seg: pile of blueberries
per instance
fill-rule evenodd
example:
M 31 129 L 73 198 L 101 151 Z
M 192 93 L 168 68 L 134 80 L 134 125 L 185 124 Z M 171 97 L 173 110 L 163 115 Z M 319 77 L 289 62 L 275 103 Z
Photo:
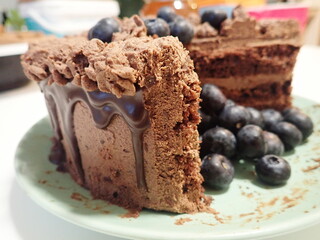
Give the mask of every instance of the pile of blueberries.
M 176 14 L 175 10 L 170 7 L 163 7 L 158 10 L 156 18 L 145 19 L 144 22 L 146 26 L 147 30 L 147 35 L 151 36 L 156 35 L 159 37 L 167 36 L 171 35 L 177 37 L 184 44 L 188 44 L 192 39 L 194 35 L 194 30 L 192 24 L 188 20 L 181 16 Z M 88 33 L 88 40 L 95 38 L 99 39 L 104 42 L 111 42 L 113 33 L 120 31 L 120 26 L 118 22 L 113 18 L 105 18 L 100 20 L 97 24 L 90 29 Z M 218 11 L 209 10 L 204 12 L 201 16 L 201 22 L 207 22 L 219 31 L 221 24 L 227 17 L 226 13 L 222 11 L 216 12 Z
M 244 159 L 255 164 L 255 172 L 259 179 L 264 183 L 270 185 L 284 185 L 291 175 L 291 168 L 288 162 L 284 158 L 280 157 L 286 151 L 290 151 L 303 142 L 310 136 L 313 131 L 313 123 L 310 117 L 297 108 L 288 108 L 281 112 L 273 109 L 265 109 L 260 111 L 254 108 L 241 106 L 226 98 L 219 88 L 211 84 L 205 84 L 202 89 L 201 98 L 202 99 L 200 113 L 202 120 L 198 127 L 200 135 L 201 145 L 200 155 L 202 160 L 201 172 L 205 180 L 205 184 L 210 187 L 216 189 L 223 189 L 228 187 L 233 179 L 235 171 L 233 164 L 241 159 Z
M 188 44 L 192 39 L 194 35 L 193 27 L 191 23 L 181 15 L 177 15 L 174 9 L 170 7 L 163 7 L 158 10 L 157 18 L 151 19 L 146 19 L 145 24 L 147 28 L 147 34 L 152 36 L 153 35 L 157 35 L 160 37 L 171 35 L 177 37 L 184 44 Z M 208 11 L 203 12 L 201 16 L 201 23 L 207 22 L 213 27 L 218 30 L 219 30 L 222 22 L 227 18 L 227 14 L 222 11 L 206 10 Z
M 181 42 L 185 44 L 189 43 L 192 39 L 194 35 L 193 27 L 190 22 L 183 17 L 179 15 L 177 15 L 174 9 L 170 7 L 163 7 L 158 10 L 157 18 L 147 19 L 144 20 L 147 30 L 147 35 L 154 36 L 152 35 L 157 35 L 160 37 L 167 36 L 171 35 L 177 37 Z

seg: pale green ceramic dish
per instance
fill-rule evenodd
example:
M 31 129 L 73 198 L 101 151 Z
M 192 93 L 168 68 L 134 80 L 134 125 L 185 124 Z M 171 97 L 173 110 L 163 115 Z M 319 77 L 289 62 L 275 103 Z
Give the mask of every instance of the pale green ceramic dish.
M 100 232 L 125 238 L 138 239 L 238 239 L 259 239 L 284 234 L 302 229 L 320 222 L 320 105 L 302 98 L 295 98 L 295 105 L 301 108 L 312 117 L 316 127 L 314 134 L 309 138 L 308 142 L 296 148 L 295 152 L 289 153 L 284 157 L 291 163 L 292 171 L 292 176 L 286 186 L 275 188 L 265 187 L 258 182 L 252 171 L 252 166 L 240 163 L 237 167 L 237 174 L 229 189 L 225 192 L 207 191 L 206 194 L 212 195 L 214 199 L 212 206 L 217 212 L 216 214 L 201 213 L 192 215 L 182 214 L 176 214 L 143 210 L 138 218 L 127 217 L 126 210 L 99 200 L 92 200 L 88 191 L 82 188 L 72 181 L 69 175 L 55 171 L 55 166 L 48 162 L 47 158 L 51 145 L 50 139 L 52 132 L 48 118 L 43 119 L 31 128 L 21 141 L 16 153 L 16 167 L 17 179 L 29 196 L 40 205 L 52 213 L 72 223 Z

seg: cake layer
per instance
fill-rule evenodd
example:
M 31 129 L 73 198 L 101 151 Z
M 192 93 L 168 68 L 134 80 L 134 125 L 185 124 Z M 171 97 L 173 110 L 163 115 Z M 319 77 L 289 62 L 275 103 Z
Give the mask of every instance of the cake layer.
M 196 51 L 190 50 L 190 55 L 195 63 L 195 68 L 201 79 L 205 77 L 216 78 L 231 78 L 250 76 L 264 74 L 270 74 L 271 81 L 273 80 L 271 77 L 274 75 L 282 75 L 283 80 L 285 80 L 286 76 L 291 73 L 294 66 L 299 49 L 299 47 L 285 44 L 275 44 L 275 45 L 248 47 L 242 47 L 226 49 L 219 49 L 210 53 L 206 52 L 204 49 Z M 231 88 L 234 84 L 233 82 L 230 86 Z M 258 77 L 255 81 L 259 81 Z
M 97 40 L 88 41 L 81 38 L 62 39 L 31 46 L 30 50 L 23 56 L 23 64 L 26 75 L 39 82 L 45 95 L 55 134 L 56 143 L 51 158 L 59 156 L 60 160 L 53 160 L 66 168 L 77 182 L 89 189 L 94 197 L 104 199 L 130 209 L 148 208 L 183 213 L 203 211 L 208 210 L 209 200 L 203 195 L 204 190 L 202 186 L 203 179 L 200 173 L 199 143 L 197 128 L 200 118 L 198 113 L 200 89 L 199 80 L 193 69 L 193 63 L 182 45 L 176 38 L 170 37 L 154 39 L 146 37 L 140 37 L 105 44 Z M 65 161 L 60 157 L 65 153 Z
M 288 72 L 287 74 L 259 74 L 255 75 L 237 76 L 233 76 L 226 78 L 220 78 L 208 77 L 198 76 L 201 77 L 201 84 L 205 84 L 209 83 L 214 84 L 220 88 L 225 88 L 232 90 L 242 90 L 254 88 L 258 87 L 261 85 L 268 84 L 272 81 L 273 83 L 277 83 L 282 84 L 287 81 L 287 80 L 292 78 L 292 72 Z
M 291 107 L 291 79 L 281 83 L 277 82 L 272 82 L 266 83 L 256 86 L 252 88 L 240 89 L 232 89 L 220 87 L 222 91 L 223 91 L 227 98 L 229 98 L 233 100 L 239 104 L 246 106 L 254 107 L 258 109 L 275 108 L 273 109 L 282 110 L 288 107 Z

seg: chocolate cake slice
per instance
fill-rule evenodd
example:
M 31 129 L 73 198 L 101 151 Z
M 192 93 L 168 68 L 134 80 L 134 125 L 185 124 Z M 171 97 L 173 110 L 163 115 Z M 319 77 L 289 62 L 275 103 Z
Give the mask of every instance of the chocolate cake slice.
M 131 209 L 139 209 L 145 208 L 182 213 L 191 213 L 207 210 L 210 201 L 204 196 L 203 181 L 200 171 L 199 144 L 197 126 L 200 120 L 198 112 L 199 105 L 200 83 L 188 53 L 175 37 L 154 38 L 141 36 L 126 39 L 108 44 L 96 39 L 90 40 L 80 37 L 53 39 L 31 45 L 29 51 L 21 58 L 25 73 L 30 79 L 38 81 L 46 100 L 54 132 L 54 143 L 50 157 L 51 161 L 57 163 L 61 169 L 66 169 L 77 183 L 89 189 L 94 197 Z
M 190 51 L 190 55 L 194 62 L 196 71 L 200 77 L 201 84 L 209 83 L 217 85 L 224 93 L 227 97 L 242 105 L 250 106 L 262 109 L 267 108 L 283 109 L 291 105 L 291 89 L 292 73 L 298 52 L 301 44 L 299 27 L 297 21 L 293 20 L 286 20 L 266 19 L 258 21 L 248 15 L 241 7 L 234 8 L 233 17 L 223 21 L 218 29 L 213 28 L 208 22 L 200 23 L 200 16 L 193 16 L 189 18 L 194 23 L 195 35 L 191 42 L 186 47 Z

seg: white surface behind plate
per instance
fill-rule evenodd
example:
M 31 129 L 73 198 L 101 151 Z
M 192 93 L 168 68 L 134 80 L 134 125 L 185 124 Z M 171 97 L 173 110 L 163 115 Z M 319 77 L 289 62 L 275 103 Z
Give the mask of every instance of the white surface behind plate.
M 20 55 L 26 52 L 28 48 L 28 44 L 26 43 L 15 43 L 13 44 L 6 44 L 0 45 L 0 57 L 12 56 L 16 55 Z
M 89 239 L 100 240 L 121 240 L 119 238 L 108 236 L 78 227 L 63 220 L 47 212 L 37 205 L 20 189 L 15 180 L 13 162 L 15 150 L 20 139 L 31 126 L 47 114 L 44 102 L 42 96 L 37 87 L 33 82 L 28 85 L 19 89 L 6 92 L 0 93 L 0 179 L 1 186 L 0 197 L 0 239 L 21 240 L 85 240 Z M 314 47 L 304 47 L 301 51 L 299 55 L 294 77 L 294 94 L 306 97 L 313 100 L 320 102 L 320 48 Z M 303 239 L 314 240 L 318 240 L 320 235 L 320 224 L 303 231 L 271 239 L 276 240 L 299 240 Z

